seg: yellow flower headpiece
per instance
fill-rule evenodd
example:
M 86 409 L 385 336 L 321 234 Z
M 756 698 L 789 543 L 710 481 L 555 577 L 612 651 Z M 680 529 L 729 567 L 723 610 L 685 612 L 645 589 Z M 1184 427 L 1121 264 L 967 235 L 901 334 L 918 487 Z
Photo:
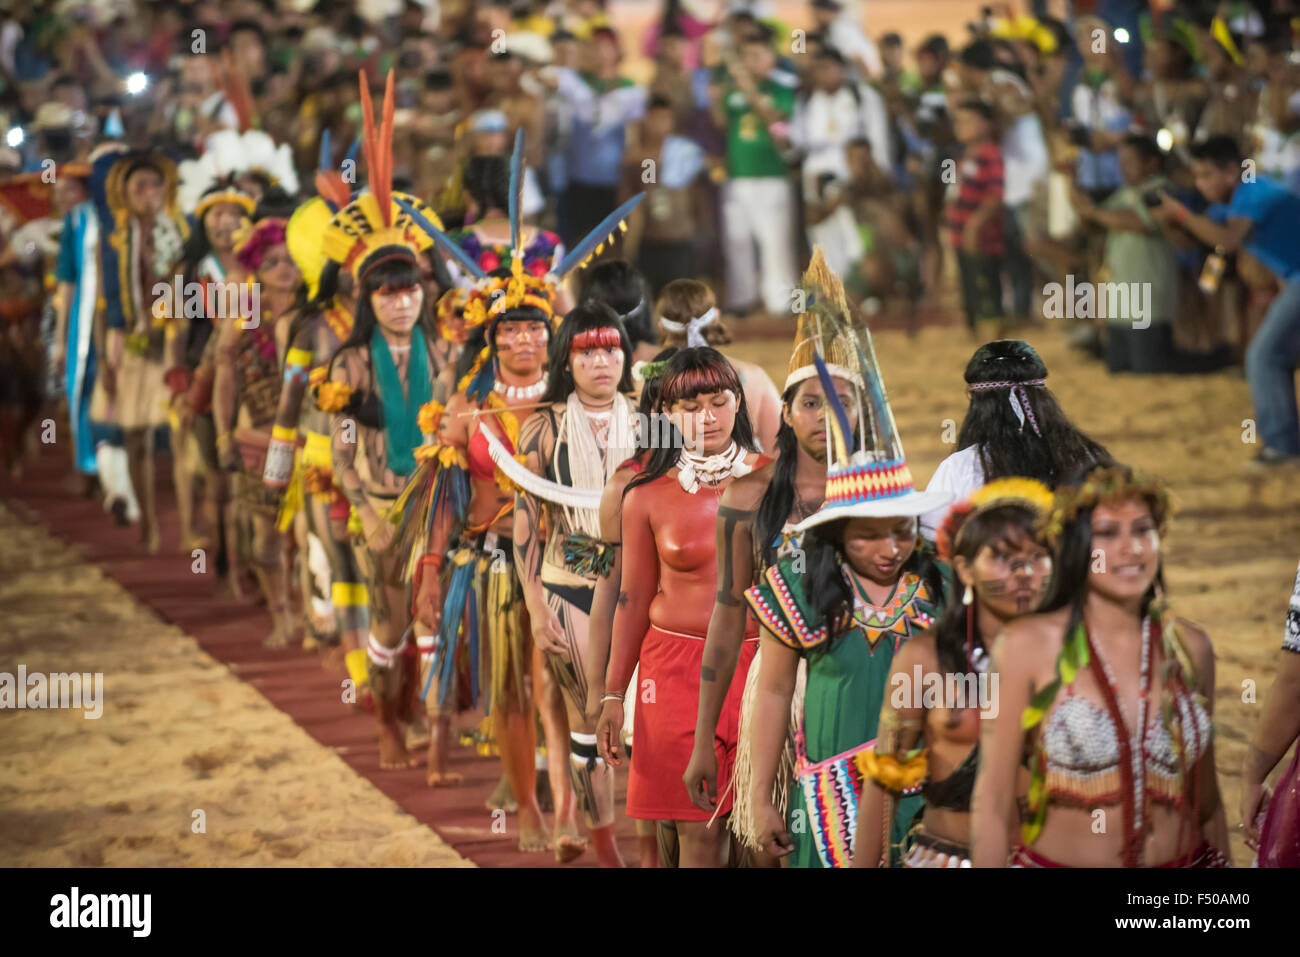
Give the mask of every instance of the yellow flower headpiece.
M 552 302 L 556 288 L 544 278 L 538 278 L 525 271 L 522 256 L 515 255 L 512 259 L 510 277 L 482 279 L 469 293 L 464 312 L 466 328 L 471 329 L 497 319 L 506 311 L 523 306 L 532 306 L 542 311 L 554 329 L 557 320 Z
M 1007 477 L 987 483 L 964 501 L 952 506 L 936 531 L 936 544 L 940 557 L 945 561 L 951 562 L 958 549 L 958 540 L 969 519 L 979 512 L 1006 505 L 1019 505 L 1031 509 L 1040 521 L 1051 510 L 1054 500 L 1051 490 L 1038 480 L 1022 477 Z
M 1076 519 L 1080 511 L 1105 503 L 1140 497 L 1149 502 L 1159 534 L 1164 534 L 1171 505 L 1169 493 L 1163 482 L 1156 477 L 1122 466 L 1097 467 L 1088 473 L 1083 483 L 1076 487 L 1064 487 L 1057 490 L 1050 510 L 1046 512 L 1039 526 L 1040 535 L 1048 546 L 1055 548 L 1064 535 L 1065 527 Z

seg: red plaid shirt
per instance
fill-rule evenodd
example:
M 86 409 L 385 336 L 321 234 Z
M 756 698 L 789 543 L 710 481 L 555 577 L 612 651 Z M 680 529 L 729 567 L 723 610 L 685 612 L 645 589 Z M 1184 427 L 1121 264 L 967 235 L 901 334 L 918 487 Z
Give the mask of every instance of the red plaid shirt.
M 954 247 L 960 250 L 966 225 L 979 206 L 991 197 L 1001 200 L 1004 189 L 1004 169 L 1001 149 L 996 142 L 988 141 L 967 149 L 967 155 L 958 162 L 957 182 L 950 187 L 945 212 L 946 221 Z M 994 215 L 985 222 L 979 234 L 979 252 L 988 255 L 1001 255 L 1004 251 L 1003 221 L 1001 215 Z

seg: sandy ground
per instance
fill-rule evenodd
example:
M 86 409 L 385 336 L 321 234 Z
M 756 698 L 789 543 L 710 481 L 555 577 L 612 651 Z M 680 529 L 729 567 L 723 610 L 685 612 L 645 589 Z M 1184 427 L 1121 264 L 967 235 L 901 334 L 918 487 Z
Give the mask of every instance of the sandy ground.
M 180 631 L 164 623 L 62 541 L 19 519 L 11 507 L 0 506 L 0 671 L 13 673 L 21 661 L 31 674 L 75 670 L 106 673 L 102 718 L 90 721 L 74 710 L 0 711 L 0 866 L 440 866 L 471 866 L 435 834 L 404 812 Z

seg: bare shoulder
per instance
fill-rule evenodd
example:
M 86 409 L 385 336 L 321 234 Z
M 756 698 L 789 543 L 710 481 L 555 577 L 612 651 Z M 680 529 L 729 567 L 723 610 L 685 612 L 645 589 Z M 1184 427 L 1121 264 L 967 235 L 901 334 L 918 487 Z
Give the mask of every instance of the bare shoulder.
M 1178 632 L 1188 653 L 1194 661 L 1200 673 L 1205 674 L 1212 668 L 1214 661 L 1214 653 L 1212 643 L 1209 635 L 1201 626 L 1187 619 L 1180 617 L 1176 619 Z
M 996 653 L 1002 657 L 1004 665 L 1013 664 L 1027 670 L 1037 670 L 1038 666 L 1054 662 L 1060 651 L 1066 626 L 1070 616 L 1070 609 L 1064 608 L 1056 611 L 1025 616 L 1008 624 L 998 639 Z
M 769 462 L 736 479 L 724 491 L 721 501 L 721 506 L 741 510 L 752 510 L 757 508 L 770 485 L 773 477 L 775 466 L 775 462 Z
M 918 663 L 925 672 L 937 671 L 937 647 L 936 636 L 932 630 L 927 630 L 920 635 L 904 643 L 894 658 L 893 667 L 894 672 L 910 672 Z

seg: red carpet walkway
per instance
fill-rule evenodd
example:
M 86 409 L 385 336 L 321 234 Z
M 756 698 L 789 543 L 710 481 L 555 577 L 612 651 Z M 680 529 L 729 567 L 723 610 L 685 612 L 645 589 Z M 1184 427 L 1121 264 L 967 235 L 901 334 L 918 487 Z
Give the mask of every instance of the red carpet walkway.
M 163 550 L 151 557 L 137 548 L 138 527 L 117 527 L 102 509 L 100 501 L 78 498 L 65 489 L 70 469 L 62 447 L 51 446 L 18 484 L 6 487 L 4 498 L 20 501 L 63 539 L 84 547 L 84 556 L 165 620 L 197 639 L 202 648 L 255 688 L 319 742 L 336 751 L 350 767 L 455 848 L 458 853 L 481 866 L 534 867 L 557 866 L 552 855 L 518 853 L 515 820 L 510 817 L 505 835 L 492 833 L 492 816 L 483 803 L 499 779 L 499 761 L 478 756 L 472 749 L 453 745 L 451 767 L 464 775 L 464 784 L 456 789 L 434 791 L 425 786 L 423 766 L 409 771 L 379 771 L 373 717 L 354 713 L 340 702 L 342 677 L 322 669 L 316 656 L 297 647 L 274 651 L 263 648 L 260 641 L 270 631 L 270 620 L 261 607 L 241 604 L 215 594 L 217 583 L 210 554 L 208 574 L 193 573 L 191 558 L 178 552 L 179 533 L 168 455 L 157 458 Z M 637 858 L 634 823 L 621 817 L 617 830 L 625 859 L 634 866 Z M 596 865 L 591 849 L 568 867 Z M 622 809 L 626 772 L 621 770 L 618 805 Z

